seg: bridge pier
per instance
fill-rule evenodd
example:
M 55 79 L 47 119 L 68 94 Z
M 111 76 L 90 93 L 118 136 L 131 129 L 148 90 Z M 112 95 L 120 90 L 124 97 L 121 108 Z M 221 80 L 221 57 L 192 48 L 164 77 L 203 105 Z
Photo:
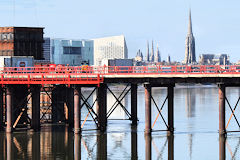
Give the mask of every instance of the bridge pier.
M 30 87 L 32 88 L 30 89 L 32 94 L 32 113 L 31 128 L 35 131 L 41 130 L 40 129 L 40 91 L 41 87 L 39 86 L 34 86 L 36 85 Z
M 3 115 L 3 90 L 4 89 L 0 88 L 0 130 L 1 132 L 4 128 Z
M 12 100 L 13 88 L 11 86 L 7 86 L 6 91 L 6 118 L 7 116 L 6 121 L 7 121 L 6 132 L 8 133 L 12 132 L 13 121 L 12 104 Z
M 145 89 L 145 133 L 147 134 L 151 134 L 152 129 L 151 128 L 151 86 L 150 84 L 146 84 L 144 85 Z
M 173 133 L 174 129 L 174 85 L 170 85 L 167 87 L 168 101 L 168 131 L 169 133 Z
M 137 115 L 137 84 L 133 84 L 132 82 L 131 87 L 131 115 L 132 125 L 137 125 L 138 118 Z
M 225 92 L 226 88 L 225 90 L 225 85 L 221 84 L 219 84 L 219 134 L 224 135 L 222 134 L 226 134 L 225 121 Z
M 100 84 L 100 85 L 97 89 L 97 100 L 96 107 L 98 118 L 98 129 L 103 132 L 106 131 L 107 121 L 107 85 L 105 84 Z
M 81 115 L 80 100 L 81 88 L 78 86 L 74 86 L 74 133 L 77 134 L 81 132 Z
M 65 96 L 64 92 L 65 90 L 65 86 L 61 86 L 63 85 L 59 86 L 55 86 L 57 87 L 52 91 L 52 122 L 55 123 L 61 122 L 65 121 L 64 108 L 64 103 L 65 99 L 64 101 Z
M 66 102 L 68 110 L 68 123 L 70 128 L 73 128 L 74 124 L 74 89 L 72 88 L 67 88 Z

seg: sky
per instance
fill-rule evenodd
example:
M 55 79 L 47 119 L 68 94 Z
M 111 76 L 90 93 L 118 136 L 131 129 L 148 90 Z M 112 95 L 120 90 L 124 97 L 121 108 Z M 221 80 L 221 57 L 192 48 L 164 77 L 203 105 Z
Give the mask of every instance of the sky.
M 18 26 L 45 27 L 44 32 L 44 36 L 54 38 L 90 39 L 108 36 L 123 35 L 125 36 L 128 48 L 129 58 L 134 58 L 139 48 L 145 56 L 147 41 L 154 41 L 154 48 L 158 44 L 162 59 L 166 60 L 169 54 L 172 61 L 183 61 L 185 53 L 185 41 L 187 32 L 189 8 L 191 8 L 192 16 L 193 33 L 195 37 L 196 49 L 196 58 L 199 59 L 199 54 L 228 54 L 231 61 L 236 62 L 240 59 L 240 0 L 145 0 L 54 0 L 0 0 L 0 26 Z

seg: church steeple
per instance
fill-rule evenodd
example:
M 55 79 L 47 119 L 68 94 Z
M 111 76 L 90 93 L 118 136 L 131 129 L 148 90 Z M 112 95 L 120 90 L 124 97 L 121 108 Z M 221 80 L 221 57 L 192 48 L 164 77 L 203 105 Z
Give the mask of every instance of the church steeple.
M 185 58 L 184 63 L 187 64 L 192 64 L 196 63 L 195 47 L 195 39 L 193 35 L 192 28 L 191 12 L 191 10 L 189 10 L 189 16 L 188 31 L 185 44 Z
M 189 19 L 188 30 L 188 34 L 193 34 L 192 31 L 192 24 L 191 13 L 191 9 L 189 9 Z
M 149 62 L 149 42 L 147 40 L 147 48 L 146 57 L 146 61 Z

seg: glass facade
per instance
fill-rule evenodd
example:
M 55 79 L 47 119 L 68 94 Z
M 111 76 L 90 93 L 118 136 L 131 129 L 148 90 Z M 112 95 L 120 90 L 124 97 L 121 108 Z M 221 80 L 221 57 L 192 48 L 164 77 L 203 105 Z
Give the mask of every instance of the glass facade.
M 78 66 L 85 62 L 87 62 L 90 64 L 88 65 L 93 65 L 93 41 L 91 40 L 78 40 L 58 39 L 52 39 L 51 46 L 52 50 L 51 55 L 51 61 L 56 64 L 61 64 L 73 66 Z

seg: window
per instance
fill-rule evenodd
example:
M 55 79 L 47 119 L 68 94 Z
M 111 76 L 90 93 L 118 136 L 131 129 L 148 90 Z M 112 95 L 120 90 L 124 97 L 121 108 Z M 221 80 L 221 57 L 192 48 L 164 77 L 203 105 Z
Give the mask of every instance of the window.
M 63 47 L 63 54 L 76 54 L 81 55 L 81 47 Z

